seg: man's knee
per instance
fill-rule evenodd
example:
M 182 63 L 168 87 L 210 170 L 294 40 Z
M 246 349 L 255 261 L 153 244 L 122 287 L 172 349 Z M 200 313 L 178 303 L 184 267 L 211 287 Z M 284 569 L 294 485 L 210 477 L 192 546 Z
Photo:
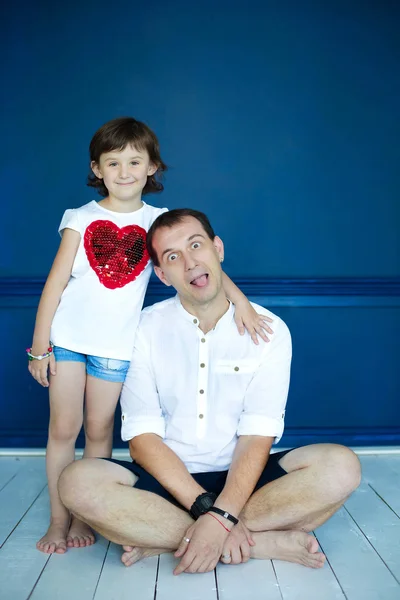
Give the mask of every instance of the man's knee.
M 92 462 L 93 459 L 83 459 L 72 463 L 65 468 L 60 477 L 58 483 L 58 489 L 61 501 L 72 512 L 82 514 L 91 502 L 95 492 L 92 488 L 93 483 L 91 473 L 93 469 Z
M 328 444 L 325 449 L 325 467 L 330 476 L 337 484 L 339 493 L 346 497 L 352 493 L 360 485 L 361 479 L 361 467 L 360 462 L 356 454 L 350 449 L 344 446 L 336 444 Z

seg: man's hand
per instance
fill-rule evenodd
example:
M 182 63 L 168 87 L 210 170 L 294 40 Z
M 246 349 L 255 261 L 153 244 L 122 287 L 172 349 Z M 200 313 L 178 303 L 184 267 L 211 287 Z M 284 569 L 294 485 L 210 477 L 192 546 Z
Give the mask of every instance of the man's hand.
M 238 564 L 249 561 L 250 556 L 250 547 L 256 545 L 252 537 L 251 533 L 243 523 L 240 520 L 239 523 L 233 527 L 225 542 L 221 556 L 221 561 L 226 564 Z
M 183 572 L 190 573 L 202 573 L 212 571 L 216 566 L 220 558 L 224 544 L 229 534 L 221 525 L 207 515 L 202 515 L 194 524 L 189 527 L 184 536 L 179 547 L 174 556 L 182 559 L 174 571 L 174 575 L 178 575 Z

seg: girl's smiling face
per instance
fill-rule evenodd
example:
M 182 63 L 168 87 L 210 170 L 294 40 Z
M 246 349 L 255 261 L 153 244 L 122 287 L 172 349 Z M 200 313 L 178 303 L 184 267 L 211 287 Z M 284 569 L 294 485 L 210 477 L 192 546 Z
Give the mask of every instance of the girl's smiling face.
M 110 198 L 114 198 L 121 201 L 126 200 L 131 200 L 135 198 L 140 198 L 147 181 L 147 177 L 153 175 L 158 168 L 150 162 L 149 156 L 146 150 L 137 150 L 133 145 L 127 145 L 122 151 L 116 150 L 101 154 L 99 164 L 92 162 L 91 167 L 96 177 L 102 179 L 109 193 Z

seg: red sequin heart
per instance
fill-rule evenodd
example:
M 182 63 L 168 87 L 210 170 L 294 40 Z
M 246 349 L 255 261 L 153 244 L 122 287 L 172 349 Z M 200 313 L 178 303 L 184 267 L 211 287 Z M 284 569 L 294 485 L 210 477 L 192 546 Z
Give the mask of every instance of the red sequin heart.
M 84 246 L 90 265 L 97 275 L 100 281 L 106 288 L 113 289 L 120 288 L 133 281 L 145 268 L 149 260 L 149 256 L 146 245 L 146 231 L 138 225 L 130 225 L 120 228 L 112 222 L 107 220 L 98 220 L 93 222 L 87 227 L 84 237 Z

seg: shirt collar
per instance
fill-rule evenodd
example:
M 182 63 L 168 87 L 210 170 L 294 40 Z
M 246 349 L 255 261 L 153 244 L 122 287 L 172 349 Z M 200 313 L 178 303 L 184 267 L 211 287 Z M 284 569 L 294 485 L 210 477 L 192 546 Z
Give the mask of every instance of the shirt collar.
M 197 317 L 189 313 L 183 306 L 181 302 L 178 294 L 176 294 L 175 299 L 175 303 L 177 307 L 179 314 L 186 320 L 191 323 L 194 327 L 199 328 L 199 321 Z M 222 316 L 218 321 L 213 330 L 220 329 L 228 325 L 232 322 L 234 316 L 235 310 L 233 303 L 228 299 L 229 304 L 229 308 Z

